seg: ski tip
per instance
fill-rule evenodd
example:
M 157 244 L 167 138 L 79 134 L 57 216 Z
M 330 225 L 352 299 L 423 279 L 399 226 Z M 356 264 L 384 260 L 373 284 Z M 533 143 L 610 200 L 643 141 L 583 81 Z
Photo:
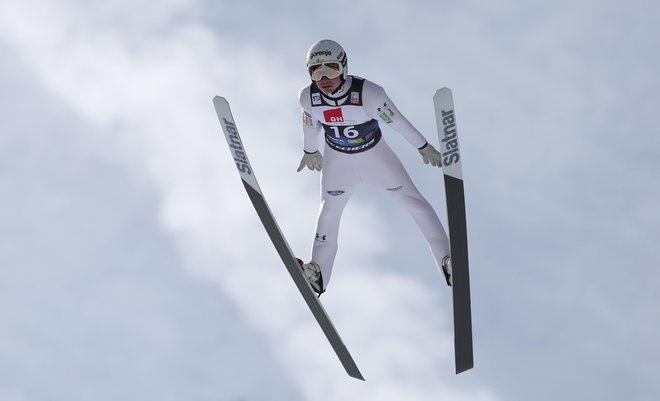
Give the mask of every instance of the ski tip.
M 213 97 L 213 102 L 214 104 L 221 103 L 227 103 L 227 101 L 224 97 L 217 95 Z
M 451 89 L 447 87 L 443 87 L 441 88 L 436 90 L 434 97 L 438 96 L 444 93 L 448 93 L 447 92 L 450 94 L 452 93 Z

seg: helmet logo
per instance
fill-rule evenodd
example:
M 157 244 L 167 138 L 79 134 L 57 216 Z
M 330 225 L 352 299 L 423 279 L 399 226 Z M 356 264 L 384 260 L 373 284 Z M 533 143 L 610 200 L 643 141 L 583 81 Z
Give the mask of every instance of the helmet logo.
M 320 50 L 322 51 L 317 51 L 311 54 L 309 58 L 313 58 L 319 56 L 319 55 L 330 56 L 332 55 L 332 52 L 327 50 Z

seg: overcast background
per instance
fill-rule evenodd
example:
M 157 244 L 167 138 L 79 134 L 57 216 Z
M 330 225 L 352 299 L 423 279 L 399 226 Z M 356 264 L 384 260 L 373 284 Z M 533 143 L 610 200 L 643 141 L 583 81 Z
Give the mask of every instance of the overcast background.
M 350 2 L 163 0 L 76 1 L 0 0 L 0 401 L 174 400 L 227 401 L 465 400 L 478 401 L 653 400 L 660 394 L 658 242 L 660 238 L 660 140 L 657 119 L 660 102 L 660 3 L 648 0 L 460 1 Z M 308 260 L 319 199 L 317 172 L 295 173 L 303 146 L 297 91 L 308 83 L 304 63 L 308 46 L 322 38 L 336 39 L 348 50 L 349 71 L 383 85 L 397 105 L 432 143 L 437 144 L 431 95 L 443 85 L 453 88 L 462 150 L 467 202 L 472 281 L 475 369 L 454 376 L 450 294 L 412 220 L 390 200 L 368 188 L 359 190 L 345 212 L 333 279 L 322 301 L 367 380 L 362 383 L 347 376 L 280 262 L 242 188 L 210 101 L 215 94 L 227 97 L 263 191 L 295 253 Z M 416 150 L 386 127 L 385 137 L 402 159 L 416 183 L 446 222 L 441 172 L 423 164 Z

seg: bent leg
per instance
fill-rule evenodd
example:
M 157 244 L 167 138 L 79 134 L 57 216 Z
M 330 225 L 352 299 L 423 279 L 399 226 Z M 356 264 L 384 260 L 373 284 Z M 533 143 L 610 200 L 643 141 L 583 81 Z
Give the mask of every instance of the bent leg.
M 368 177 L 368 182 L 376 187 L 386 191 L 391 197 L 395 201 L 406 209 L 413 219 L 423 235 L 429 246 L 439 269 L 441 269 L 443 258 L 449 254 L 449 240 L 442 224 L 433 208 L 415 186 L 399 159 L 389 147 L 381 141 L 371 154 L 373 166 Z
M 326 148 L 324 166 L 321 176 L 321 202 L 312 249 L 312 256 L 311 261 L 316 263 L 320 266 L 324 290 L 329 282 L 338 248 L 338 236 L 341 217 L 347 203 L 354 192 L 359 180 L 355 165 L 358 160 L 354 155 L 342 154 Z
M 312 251 L 312 261 L 316 263 L 320 266 L 323 279 L 324 290 L 330 279 L 336 254 L 338 249 L 338 235 L 341 216 L 350 197 L 354 191 L 354 185 L 353 187 L 340 190 L 336 189 L 323 191 L 320 209 Z
M 402 184 L 401 188 L 395 191 L 387 191 L 395 201 L 403 206 L 411 216 L 422 233 L 430 248 L 439 269 L 442 269 L 442 261 L 445 256 L 449 254 L 449 240 L 442 224 L 433 208 L 410 181 L 408 184 Z

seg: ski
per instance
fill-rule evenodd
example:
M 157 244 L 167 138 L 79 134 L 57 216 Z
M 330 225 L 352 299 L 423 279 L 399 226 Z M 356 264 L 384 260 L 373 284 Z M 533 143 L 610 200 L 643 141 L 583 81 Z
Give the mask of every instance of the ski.
M 447 208 L 451 258 L 452 260 L 452 285 L 455 359 L 456 375 L 474 367 L 473 356 L 471 310 L 467 237 L 465 205 L 464 188 L 461 165 L 461 161 L 452 93 L 450 89 L 445 87 L 436 91 L 433 97 L 437 127 L 440 144 L 440 151 L 443 155 L 443 170 Z
M 304 276 L 297 260 L 290 248 L 265 200 L 248 159 L 229 107 L 227 100 L 217 95 L 213 100 L 214 107 L 226 138 L 231 153 L 247 193 L 258 215 L 281 259 L 301 294 L 349 376 L 362 380 L 364 379 L 357 366 L 322 305 Z

